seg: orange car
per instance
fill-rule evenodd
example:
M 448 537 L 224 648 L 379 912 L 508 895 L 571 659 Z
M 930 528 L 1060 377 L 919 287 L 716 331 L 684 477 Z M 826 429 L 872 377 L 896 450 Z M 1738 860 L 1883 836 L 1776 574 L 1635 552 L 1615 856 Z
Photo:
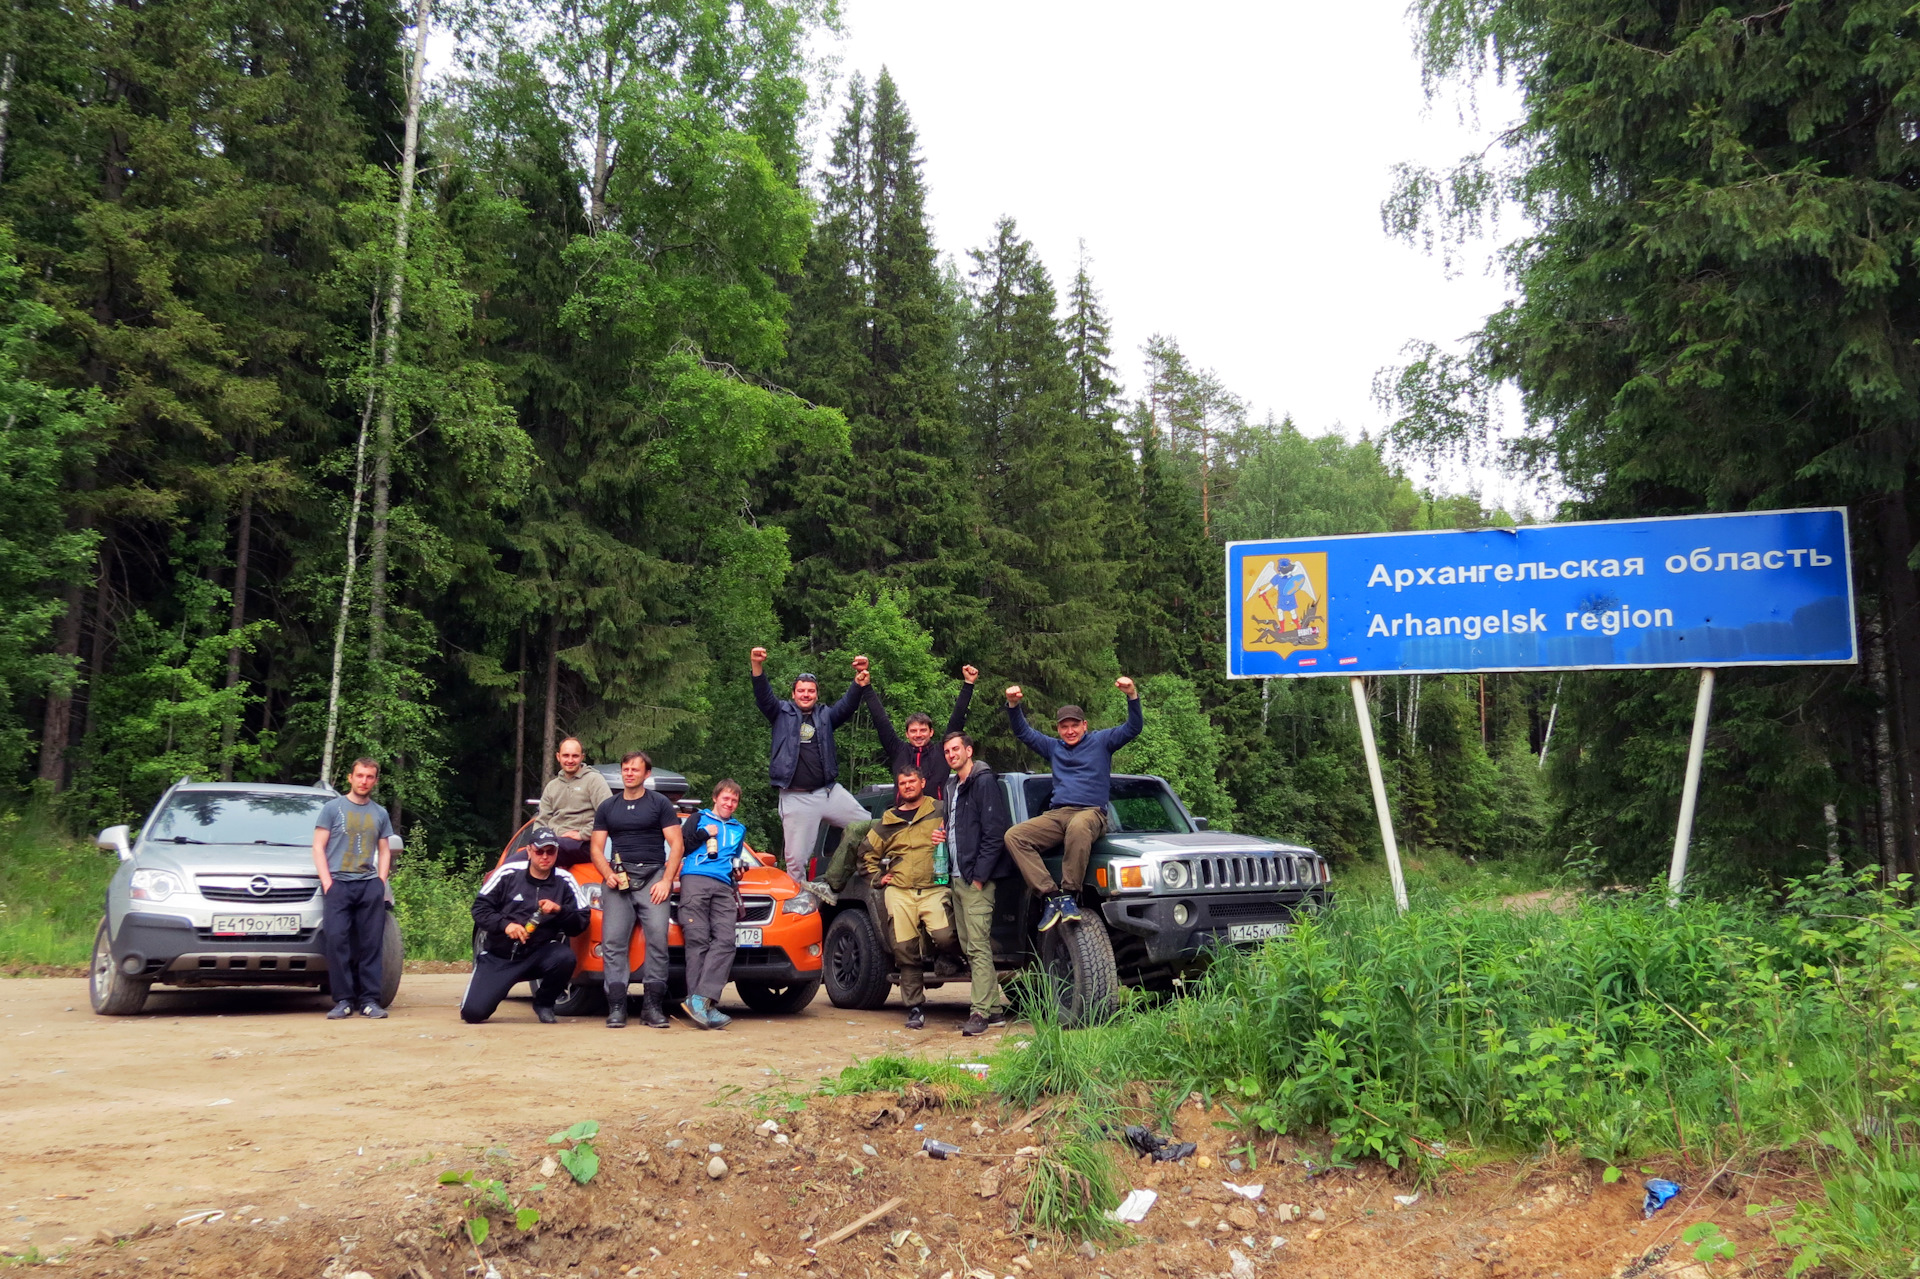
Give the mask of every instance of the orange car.
M 741 878 L 738 887 L 745 910 L 736 927 L 736 952 L 730 977 L 742 1001 L 755 1013 L 797 1013 L 811 1002 L 822 983 L 822 926 L 817 901 L 781 869 L 776 857 L 748 847 L 761 864 Z M 601 877 L 589 858 L 564 866 L 586 892 L 591 910 L 589 929 L 571 941 L 577 960 L 573 983 L 555 1007 L 562 1016 L 593 1016 L 605 1010 L 602 950 Z M 676 890 L 669 933 L 669 995 L 676 1002 L 685 997 L 685 964 Z M 700 802 L 686 798 L 688 783 L 682 775 L 656 768 L 647 785 L 672 799 L 683 816 L 698 810 Z M 516 831 L 495 866 L 525 859 L 526 838 L 533 823 L 531 818 Z M 645 950 L 644 936 L 637 925 L 630 944 L 631 981 L 637 982 Z M 617 765 L 589 765 L 604 774 L 617 795 L 622 785 Z

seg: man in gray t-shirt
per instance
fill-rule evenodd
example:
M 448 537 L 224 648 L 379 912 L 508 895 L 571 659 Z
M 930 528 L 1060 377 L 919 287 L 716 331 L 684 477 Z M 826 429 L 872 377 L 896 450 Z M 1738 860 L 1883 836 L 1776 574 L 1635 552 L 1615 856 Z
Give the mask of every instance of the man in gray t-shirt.
M 336 1002 L 329 1019 L 349 1018 L 356 1011 L 371 1019 L 388 1016 L 379 1002 L 385 925 L 385 889 L 391 870 L 391 821 L 385 808 L 370 798 L 380 772 L 376 761 L 364 757 L 355 761 L 349 776 L 349 794 L 328 801 L 317 813 L 312 852 L 324 900 L 323 929 L 329 984 Z

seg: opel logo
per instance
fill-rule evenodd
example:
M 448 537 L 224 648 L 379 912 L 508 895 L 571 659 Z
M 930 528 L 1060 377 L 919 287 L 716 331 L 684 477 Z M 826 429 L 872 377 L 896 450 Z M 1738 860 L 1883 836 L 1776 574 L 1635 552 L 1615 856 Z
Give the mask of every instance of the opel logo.
M 249 881 L 248 892 L 255 897 L 265 897 L 269 892 L 271 887 L 270 880 L 265 875 L 257 875 Z

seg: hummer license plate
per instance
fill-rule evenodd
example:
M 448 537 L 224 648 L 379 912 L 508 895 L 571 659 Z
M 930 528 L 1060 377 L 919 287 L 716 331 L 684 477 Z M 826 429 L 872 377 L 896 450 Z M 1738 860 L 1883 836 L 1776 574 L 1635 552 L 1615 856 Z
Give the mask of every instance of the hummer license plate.
M 1228 932 L 1230 941 L 1254 941 L 1284 935 L 1290 931 L 1290 924 L 1283 922 L 1271 922 L 1234 925 L 1229 927 Z
M 293 936 L 300 932 L 300 917 L 296 915 L 214 915 L 211 922 L 211 931 L 217 935 L 240 936 Z
M 763 930 L 758 927 L 736 927 L 736 947 L 743 947 L 750 946 L 757 947 L 763 945 Z

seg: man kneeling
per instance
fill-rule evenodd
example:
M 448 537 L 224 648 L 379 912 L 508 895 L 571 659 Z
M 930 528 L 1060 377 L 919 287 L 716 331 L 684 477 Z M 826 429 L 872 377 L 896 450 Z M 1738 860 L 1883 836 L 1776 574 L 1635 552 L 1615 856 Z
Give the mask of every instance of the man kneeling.
M 943 806 L 924 792 L 925 778 L 917 767 L 897 770 L 895 803 L 869 831 L 863 853 L 862 870 L 883 886 L 891 936 L 899 962 L 901 996 L 908 1009 L 906 1028 L 913 1030 L 924 1028 L 924 966 L 929 956 L 922 940 L 922 926 L 934 949 L 951 952 L 956 948 L 956 934 L 948 909 L 949 887 L 934 875 L 935 832 L 943 825 Z
M 533 1008 L 538 1021 L 551 1024 L 558 1020 L 553 1006 L 569 984 L 576 961 L 567 939 L 586 930 L 590 918 L 587 903 L 572 875 L 555 865 L 561 848 L 558 834 L 543 826 L 531 832 L 527 864 L 509 863 L 498 868 L 478 893 L 470 914 L 485 936 L 459 1011 L 464 1022 L 482 1023 L 492 1015 L 513 985 L 524 980 L 533 984 Z

